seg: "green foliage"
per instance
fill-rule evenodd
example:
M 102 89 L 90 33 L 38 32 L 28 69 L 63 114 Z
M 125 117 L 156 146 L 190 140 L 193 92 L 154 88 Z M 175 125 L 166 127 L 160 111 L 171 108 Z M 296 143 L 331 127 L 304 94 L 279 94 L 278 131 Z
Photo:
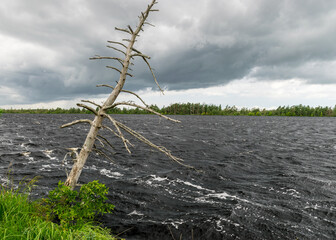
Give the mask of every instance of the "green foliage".
M 87 239 L 116 240 L 116 238 L 112 237 L 109 230 L 98 226 L 94 226 L 89 222 L 84 223 L 76 228 L 66 228 L 50 221 L 47 221 L 41 214 L 46 208 L 41 205 L 39 201 L 29 201 L 29 193 L 35 185 L 37 178 L 35 178 L 30 181 L 22 180 L 18 188 L 15 189 L 8 184 L 0 186 L 0 239 L 36 240 L 37 239 L 62 239 L 66 240 L 81 239 Z
M 100 184 L 97 180 L 81 186 L 80 191 L 73 191 L 69 186 L 65 186 L 63 182 L 58 182 L 58 187 L 49 193 L 48 198 L 43 200 L 47 219 L 59 221 L 61 225 L 67 228 L 82 226 L 85 222 L 95 219 L 93 218 L 98 214 L 110 213 L 114 209 L 114 205 L 106 203 L 108 190 L 104 184 Z

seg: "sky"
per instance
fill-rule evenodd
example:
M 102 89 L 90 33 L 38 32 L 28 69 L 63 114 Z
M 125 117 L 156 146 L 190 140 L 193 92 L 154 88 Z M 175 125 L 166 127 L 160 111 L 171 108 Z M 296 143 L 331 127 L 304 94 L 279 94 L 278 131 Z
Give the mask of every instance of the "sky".
M 268 109 L 286 105 L 335 106 L 336 99 L 336 1 L 332 0 L 186 0 L 158 0 L 157 8 L 161 11 L 150 14 L 149 21 L 156 27 L 146 26 L 135 47 L 151 57 L 150 61 L 161 87 L 165 89 L 164 95 L 159 91 L 145 63 L 135 59 L 132 78 L 127 78 L 125 88 L 140 94 L 147 104 L 156 104 L 161 107 L 178 102 L 190 102 L 253 108 L 259 107 Z M 128 34 L 115 31 L 114 27 L 136 26 L 140 12 L 144 10 L 151 0 L 57 0 L 2 0 L 0 7 L 0 108 L 66 108 L 73 107 L 82 99 L 93 100 L 101 104 L 110 92 L 108 88 L 96 88 L 97 84 L 114 84 L 119 78 L 117 73 L 104 66 L 116 64 L 107 60 L 88 60 L 95 55 L 120 57 L 119 53 L 107 47 L 107 40 L 116 41 L 126 38 Z M 134 100 L 129 95 L 122 95 L 119 100 Z

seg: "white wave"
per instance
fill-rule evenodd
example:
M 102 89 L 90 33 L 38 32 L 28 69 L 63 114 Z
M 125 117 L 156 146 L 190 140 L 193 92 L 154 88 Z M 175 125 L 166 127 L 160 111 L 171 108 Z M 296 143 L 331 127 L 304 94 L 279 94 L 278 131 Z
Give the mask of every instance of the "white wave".
M 50 154 L 54 151 L 52 150 L 45 150 L 41 152 L 45 153 L 43 154 L 46 156 L 51 160 L 57 160 L 57 157 L 52 157 Z
M 133 211 L 127 215 L 133 216 L 131 215 L 143 216 L 144 214 L 135 210 Z
M 177 229 L 180 227 L 178 226 L 186 222 L 185 220 L 181 219 L 177 220 L 169 219 L 167 220 L 162 222 L 162 224 L 168 225 L 167 224 L 173 225 L 172 226 L 176 229 Z
M 210 194 L 206 195 L 209 197 L 213 197 L 221 199 L 226 199 L 231 198 L 235 199 L 238 197 L 229 194 L 225 192 L 221 193 Z
M 101 174 L 106 176 L 110 178 L 119 178 L 123 176 L 124 175 L 118 172 L 114 172 L 110 170 L 105 169 L 101 169 L 100 172 Z
M 22 152 L 21 155 L 23 155 L 27 160 L 28 158 L 28 163 L 34 162 L 34 158 L 30 156 L 31 152 Z
M 154 175 L 150 175 L 151 179 L 149 179 L 145 182 L 149 185 L 153 185 L 153 182 L 158 182 L 169 181 L 168 178 L 164 178 Z M 155 185 L 157 185 L 156 183 Z
M 187 181 L 182 181 L 184 180 L 177 179 L 176 182 L 181 183 L 185 185 L 193 187 L 199 190 L 202 190 L 210 192 L 215 192 L 214 190 L 208 189 L 198 185 L 191 183 Z

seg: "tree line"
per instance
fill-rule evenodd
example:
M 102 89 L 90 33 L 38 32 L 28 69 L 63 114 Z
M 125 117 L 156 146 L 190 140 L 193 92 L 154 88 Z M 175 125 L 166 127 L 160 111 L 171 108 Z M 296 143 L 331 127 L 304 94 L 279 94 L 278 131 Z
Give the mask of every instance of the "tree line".
M 262 116 L 295 116 L 318 117 L 336 117 L 336 104 L 333 108 L 329 107 L 313 107 L 301 105 L 287 106 L 280 106 L 276 109 L 246 108 L 238 108 L 235 106 L 228 106 L 223 107 L 220 105 L 194 103 L 175 103 L 168 106 L 164 106 L 161 108 L 155 105 L 151 105 L 150 108 L 162 114 L 169 115 L 227 115 Z M 73 108 L 67 109 L 58 108 L 54 109 L 3 109 L 2 112 L 5 113 L 50 114 L 91 114 L 92 112 L 84 108 Z M 116 108 L 108 111 L 108 114 L 151 114 L 149 112 L 139 108 Z

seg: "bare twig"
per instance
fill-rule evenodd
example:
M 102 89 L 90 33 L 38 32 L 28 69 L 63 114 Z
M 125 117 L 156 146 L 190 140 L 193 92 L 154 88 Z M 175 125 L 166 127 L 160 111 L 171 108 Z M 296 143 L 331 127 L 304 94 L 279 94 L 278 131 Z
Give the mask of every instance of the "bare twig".
M 123 51 L 119 49 L 112 46 L 107 45 L 107 47 L 119 52 L 125 55 L 126 57 L 126 53 Z
M 97 137 L 103 139 L 101 140 L 105 141 L 106 145 L 107 143 L 114 151 L 114 148 L 112 144 L 108 141 L 108 139 L 98 134 Z
M 111 117 L 111 116 L 107 114 L 103 115 L 106 116 L 113 124 L 117 130 L 119 134 L 119 136 L 122 140 L 126 149 L 130 155 L 131 153 L 131 152 L 128 147 L 127 143 L 128 143 L 130 142 L 126 139 L 124 137 L 118 125 L 116 120 Z
M 146 55 L 139 53 L 134 54 L 130 55 L 133 57 L 138 57 L 136 56 L 140 57 L 150 59 L 150 57 Z
M 132 35 L 132 34 L 129 30 L 116 27 L 115 26 L 115 30 L 116 30 L 128 33 Z
M 137 94 L 131 91 L 125 90 L 121 90 L 121 92 L 123 92 L 131 94 L 135 96 L 148 108 L 149 108 L 149 104 L 148 106 L 143 99 Z M 114 87 L 110 85 L 102 84 L 101 85 L 97 85 L 97 87 L 102 87 L 100 86 L 108 87 L 114 89 Z
M 149 25 L 153 27 L 154 27 L 156 26 L 148 22 L 146 22 L 143 24 Z
M 102 147 L 105 147 L 105 145 L 102 141 L 98 136 L 97 134 L 97 137 L 94 139 L 98 140 Z
M 82 107 L 90 111 L 96 115 L 97 117 L 98 113 L 95 109 L 94 109 L 84 104 L 78 103 L 77 102 L 77 106 Z
M 105 110 L 113 108 L 119 105 L 126 105 L 135 107 L 140 108 L 142 109 L 153 113 L 168 120 L 178 123 L 180 123 L 180 121 L 178 120 L 173 119 L 162 114 L 155 111 L 154 110 L 147 107 L 143 107 L 143 106 L 128 102 L 119 102 L 117 103 L 116 103 L 110 106 L 104 108 Z
M 168 226 L 168 228 L 173 239 L 174 240 L 176 240 L 171 230 L 170 226 Z
M 123 72 L 117 68 L 116 68 L 112 66 L 107 66 L 105 67 L 110 68 L 114 70 L 115 70 L 121 74 Z
M 127 49 L 127 46 L 124 44 L 120 42 L 112 41 L 107 41 L 108 43 L 117 44 L 122 46 Z
M 83 123 L 87 123 L 92 124 L 92 121 L 88 119 L 79 119 L 81 120 L 76 120 L 72 122 L 62 125 L 60 128 L 64 128 L 72 126 L 76 124 Z
M 164 93 L 164 92 L 160 86 L 153 71 L 153 70 L 150 65 L 146 58 L 143 57 L 144 62 L 145 61 L 149 68 L 151 72 L 155 82 L 158 87 L 162 93 L 163 95 Z
M 123 67 L 123 63 L 122 59 L 115 57 L 109 57 L 96 55 L 95 57 L 88 58 L 91 60 L 106 59 L 110 60 L 114 60 L 118 61 Z
M 88 100 L 81 100 L 81 102 L 84 102 L 89 103 L 96 106 L 100 108 L 102 108 L 102 106 L 92 101 Z
M 173 156 L 169 150 L 162 146 L 158 146 L 147 139 L 144 136 L 137 132 L 131 129 L 125 125 L 121 123 L 116 121 L 116 123 L 119 127 L 123 129 L 130 134 L 146 144 L 154 148 L 163 153 L 174 161 L 181 165 L 186 167 L 189 168 L 195 169 L 194 167 L 184 164 L 182 159 L 181 159 L 177 157 Z
M 109 160 L 113 163 L 115 162 L 106 154 L 101 150 L 96 148 L 93 148 L 92 150 L 98 153 L 98 154 L 103 156 Z
M 112 132 L 115 136 L 120 137 L 114 130 L 107 126 L 103 125 L 102 127 L 107 129 Z
M 131 27 L 130 25 L 127 26 L 129 30 L 133 35 L 134 33 L 134 32 Z

